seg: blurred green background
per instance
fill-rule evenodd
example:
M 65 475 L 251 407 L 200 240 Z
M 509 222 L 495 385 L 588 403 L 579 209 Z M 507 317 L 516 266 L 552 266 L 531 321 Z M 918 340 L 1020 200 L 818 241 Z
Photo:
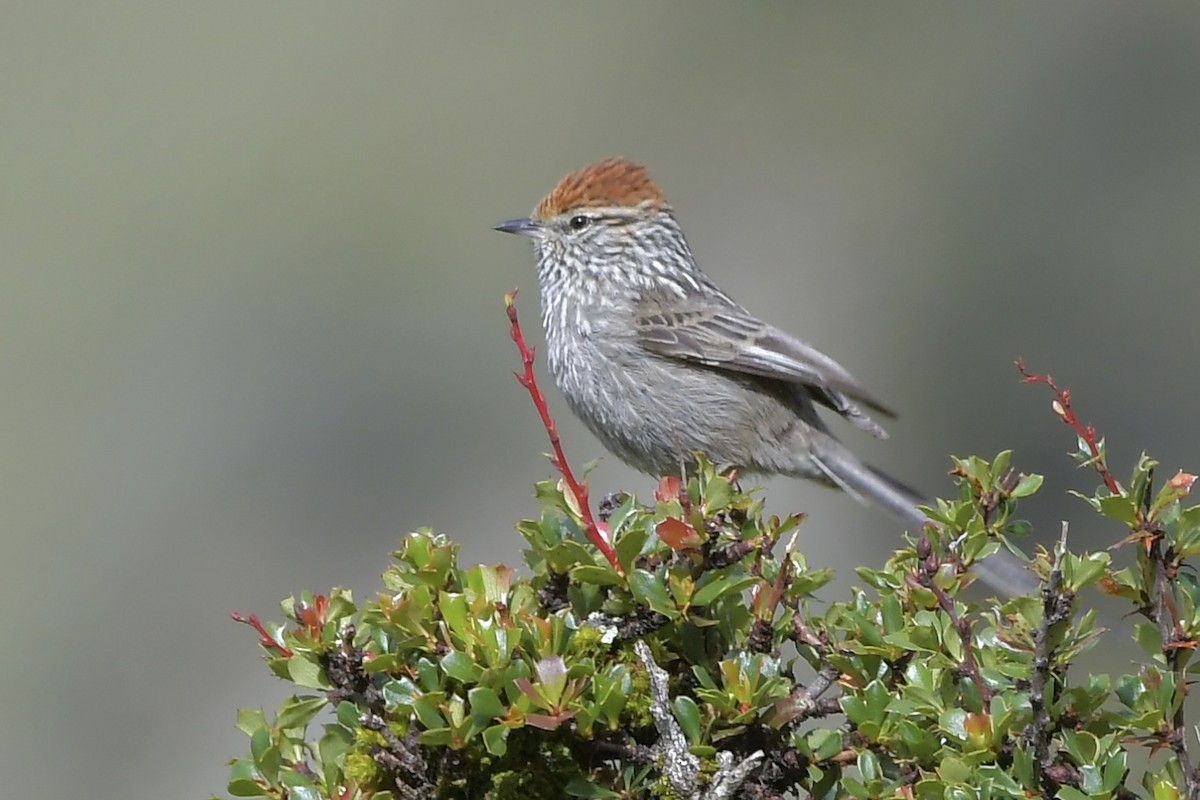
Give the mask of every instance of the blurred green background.
M 531 484 L 549 473 L 544 435 L 511 370 L 520 366 L 504 321 L 502 293 L 520 285 L 519 309 L 538 341 L 536 281 L 527 244 L 491 231 L 491 223 L 523 214 L 566 172 L 615 152 L 646 161 L 674 204 L 702 267 L 750 308 L 829 351 L 904 415 L 885 444 L 846 432 L 878 465 L 931 492 L 947 490 L 947 456 L 1015 447 L 1018 467 L 1048 473 L 1044 494 L 1023 508 L 1047 539 L 1072 518 L 1076 544 L 1115 537 L 1064 492 L 1097 484 L 1066 457 L 1073 435 L 1051 415 L 1046 389 L 1019 385 L 1014 356 L 1072 386 L 1080 413 L 1107 434 L 1120 476 L 1144 446 L 1172 471 L 1197 468 L 1195 324 L 1200 280 L 1200 24 L 1196 5 L 1087 2 L 908 4 L 618 4 L 6 3 L 0 37 L 0 326 L 3 526 L 0 768 L 7 797 L 200 797 L 224 791 L 226 759 L 247 749 L 233 722 L 237 706 L 275 705 L 284 690 L 261 666 L 252 632 L 229 621 L 232 609 L 275 617 L 282 596 L 338 584 L 369 593 L 403 531 L 428 524 L 462 541 L 465 561 L 520 561 L 513 520 L 536 513 Z M 803 544 L 812 562 L 849 574 L 856 561 L 882 558 L 897 538 L 889 520 L 831 492 L 775 480 L 772 507 L 810 511 Z M 653 482 L 606 458 L 591 480 L 598 495 L 621 486 L 648 494 Z M 552 394 L 569 454 L 580 464 L 602 452 Z

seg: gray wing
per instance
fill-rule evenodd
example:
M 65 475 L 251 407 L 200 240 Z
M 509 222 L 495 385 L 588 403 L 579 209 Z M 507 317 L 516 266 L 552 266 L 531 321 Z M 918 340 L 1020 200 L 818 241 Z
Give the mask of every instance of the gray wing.
M 880 438 L 886 438 L 886 432 L 863 411 L 860 404 L 889 417 L 896 415 L 872 396 L 838 363 L 815 348 L 759 320 L 737 305 L 687 299 L 673 299 L 662 301 L 650 299 L 640 304 L 634 319 L 640 344 L 652 352 L 715 367 L 802 385 L 813 399 L 834 410 L 856 426 Z

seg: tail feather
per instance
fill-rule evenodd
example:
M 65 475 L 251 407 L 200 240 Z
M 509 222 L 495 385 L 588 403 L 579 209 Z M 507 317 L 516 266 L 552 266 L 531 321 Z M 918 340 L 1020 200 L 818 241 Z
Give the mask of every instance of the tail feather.
M 831 438 L 831 446 L 811 455 L 818 469 L 836 485 L 861 502 L 885 509 L 915 532 L 923 528 L 928 519 L 918 506 L 932 504 L 917 492 L 863 462 Z M 1010 595 L 1029 594 L 1037 591 L 1040 585 L 1037 579 L 1018 558 L 1006 551 L 1002 550 L 973 566 L 979 577 L 994 590 Z

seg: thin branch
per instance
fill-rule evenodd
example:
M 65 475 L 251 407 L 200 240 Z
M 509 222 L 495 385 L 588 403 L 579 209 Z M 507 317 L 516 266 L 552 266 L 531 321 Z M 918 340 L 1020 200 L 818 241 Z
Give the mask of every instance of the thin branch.
M 569 466 L 561 444 L 556 425 L 549 411 L 545 398 L 537 384 L 533 367 L 535 351 L 527 346 L 520 326 L 515 306 L 516 288 L 504 296 L 506 309 L 511 327 L 511 335 L 519 350 L 524 368 L 523 373 L 515 373 L 519 383 L 528 390 L 548 435 L 553 451 L 550 459 L 552 464 L 560 473 L 579 510 L 586 535 L 593 542 L 619 574 L 624 574 L 613 548 L 600 529 L 592 514 L 586 485 L 577 480 Z
M 1151 541 L 1148 561 L 1153 573 L 1147 584 L 1152 587 L 1150 614 L 1158 629 L 1162 643 L 1163 655 L 1174 677 L 1175 691 L 1181 696 L 1171 719 L 1171 729 L 1166 738 L 1179 763 L 1184 776 L 1187 800 L 1200 800 L 1200 778 L 1193 765 L 1189 751 L 1184 699 L 1188 691 L 1187 674 L 1188 651 L 1196 645 L 1184 631 L 1175 597 L 1174 569 L 1168 554 L 1162 546 L 1162 536 L 1155 536 Z
M 1048 791 L 1052 788 L 1046 785 L 1047 779 L 1060 783 L 1049 772 L 1053 764 L 1049 751 L 1051 721 L 1045 695 L 1052 668 L 1050 637 L 1051 629 L 1070 617 L 1073 598 L 1071 593 L 1062 591 L 1062 564 L 1065 557 L 1068 526 L 1064 520 L 1059 541 L 1054 551 L 1054 565 L 1041 591 L 1043 603 L 1043 616 L 1034 634 L 1035 651 L 1030 686 L 1030 695 L 1033 717 L 1025 733 L 1026 738 L 1032 745 L 1038 767 L 1037 777 L 1041 791 Z
M 336 642 L 338 646 L 322 653 L 319 657 L 319 662 L 324 670 L 331 686 L 325 693 L 332 707 L 347 701 L 380 716 L 386 715 L 386 705 L 380 687 L 364 669 L 365 655 L 362 649 L 354 644 L 356 629 L 352 623 L 344 622 L 339 629 Z
M 668 624 L 670 620 L 665 616 L 646 608 L 638 608 L 627 615 L 615 616 L 599 611 L 591 612 L 583 623 L 587 627 L 594 628 L 600 631 L 606 643 L 614 639 L 625 641 L 633 639 L 641 639 Z
M 1118 482 L 1108 469 L 1100 449 L 1094 426 L 1081 423 L 1073 411 L 1071 404 L 1071 394 L 1069 389 L 1060 389 L 1051 376 L 1032 373 L 1027 370 L 1022 359 L 1017 359 L 1016 365 L 1026 383 L 1040 383 L 1049 387 L 1057 397 L 1051 407 L 1064 423 L 1072 427 L 1087 447 L 1092 457 L 1092 465 L 1103 480 L 1111 493 L 1115 495 L 1121 493 Z
M 410 731 L 403 741 L 392 731 L 384 718 L 372 712 L 360 714 L 359 723 L 363 728 L 379 734 L 385 742 L 383 746 L 376 745 L 371 748 L 370 754 L 374 761 L 393 776 L 397 790 L 405 800 L 431 796 L 433 788 L 426 776 L 427 766 L 421 754 L 414 729 Z
M 975 657 L 972 629 L 968 618 L 959 616 L 955 608 L 954 600 L 934 582 L 934 577 L 938 568 L 938 560 L 931 556 L 922 560 L 916 572 L 910 572 L 906 579 L 910 587 L 925 588 L 933 593 L 940 607 L 947 615 L 961 639 L 963 650 L 963 668 L 975 684 L 985 707 L 992 695 L 983 678 Z M 922 534 L 921 539 L 926 542 L 923 548 L 918 542 L 918 552 L 929 549 L 926 535 Z
M 821 696 L 836 684 L 841 671 L 824 662 L 814 677 L 803 689 L 794 690 L 789 702 L 798 714 L 792 722 L 798 722 L 811 718 L 836 713 L 841 709 L 836 699 L 822 701 Z
M 651 697 L 650 710 L 659 738 L 656 748 L 662 755 L 664 761 L 662 769 L 676 794 L 681 797 L 695 797 L 698 790 L 698 777 L 701 761 L 689 751 L 686 737 L 672 713 L 670 707 L 668 675 L 654 660 L 649 647 L 643 639 L 634 643 L 634 650 L 646 669 L 649 677 Z
M 252 613 L 247 615 L 231 611 L 230 616 L 234 621 L 247 625 L 255 630 L 259 635 L 259 645 L 270 653 L 289 658 L 293 656 L 293 651 L 275 639 L 262 623 L 257 615 Z
M 717 771 L 713 778 L 708 790 L 703 796 L 704 800 L 726 800 L 735 796 L 738 790 L 750 774 L 758 765 L 764 755 L 763 750 L 758 750 L 735 764 L 735 756 L 730 751 L 721 751 L 717 753 Z
M 584 739 L 580 737 L 575 743 L 590 757 L 605 760 L 612 760 L 627 761 L 637 765 L 651 764 L 655 758 L 651 747 L 639 744 L 630 737 L 626 743 L 622 743 L 600 739 Z
M 758 765 L 764 755 L 761 749 L 737 762 L 733 753 L 725 750 L 716 754 L 717 770 L 711 777 L 706 790 L 702 792 L 700 779 L 701 761 L 689 751 L 686 737 L 671 711 L 668 675 L 654 660 L 649 647 L 642 639 L 634 644 L 635 652 L 645 667 L 649 676 L 651 698 L 650 709 L 659 737 L 655 750 L 661 754 L 663 761 L 662 771 L 670 784 L 672 790 L 679 798 L 694 798 L 698 800 L 726 800 L 734 796 L 748 776 Z
M 777 703 L 774 723 L 792 725 L 811 718 L 826 716 L 840 711 L 840 705 L 837 699 L 821 699 L 822 695 L 834 686 L 842 673 L 828 662 L 828 656 L 831 646 L 827 638 L 813 631 L 806 623 L 798 600 L 793 599 L 787 604 L 792 611 L 792 629 L 788 638 L 799 648 L 810 647 L 817 656 L 817 673 L 805 687 L 793 678 L 794 685 L 791 694 Z
M 793 697 L 801 706 L 813 704 L 827 691 L 834 686 L 840 674 L 839 669 L 825 663 L 815 677 L 799 695 Z

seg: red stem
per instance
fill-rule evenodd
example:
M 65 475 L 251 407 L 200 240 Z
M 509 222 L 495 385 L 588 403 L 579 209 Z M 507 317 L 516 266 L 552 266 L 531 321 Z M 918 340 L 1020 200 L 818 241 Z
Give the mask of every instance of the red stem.
M 562 476 L 580 511 L 585 534 L 591 542 L 595 544 L 618 573 L 623 574 L 614 549 L 602 533 L 591 512 L 587 486 L 576 479 L 567 462 L 554 421 L 550 414 L 545 398 L 537 384 L 533 366 L 536 352 L 527 346 L 520 326 L 515 306 L 516 288 L 505 295 L 506 310 L 511 326 L 511 335 L 519 350 L 524 368 L 524 373 L 514 373 L 519 383 L 528 390 L 547 433 L 553 450 L 550 462 Z
M 1071 426 L 1088 448 L 1095 469 L 1102 478 L 1110 492 L 1115 495 L 1120 494 L 1120 489 L 1116 480 L 1110 472 L 1101 457 L 1094 426 L 1082 424 L 1073 411 L 1070 400 L 1070 390 L 1060 389 L 1049 375 L 1041 375 L 1028 372 L 1022 359 L 1017 359 L 1016 365 L 1026 383 L 1039 383 L 1047 385 L 1054 393 L 1056 398 L 1053 409 L 1063 422 Z
M 287 658 L 294 656 L 292 650 L 274 640 L 256 614 L 245 615 L 238 612 L 231 612 L 230 616 L 235 621 L 250 626 L 259 634 L 261 647 Z

